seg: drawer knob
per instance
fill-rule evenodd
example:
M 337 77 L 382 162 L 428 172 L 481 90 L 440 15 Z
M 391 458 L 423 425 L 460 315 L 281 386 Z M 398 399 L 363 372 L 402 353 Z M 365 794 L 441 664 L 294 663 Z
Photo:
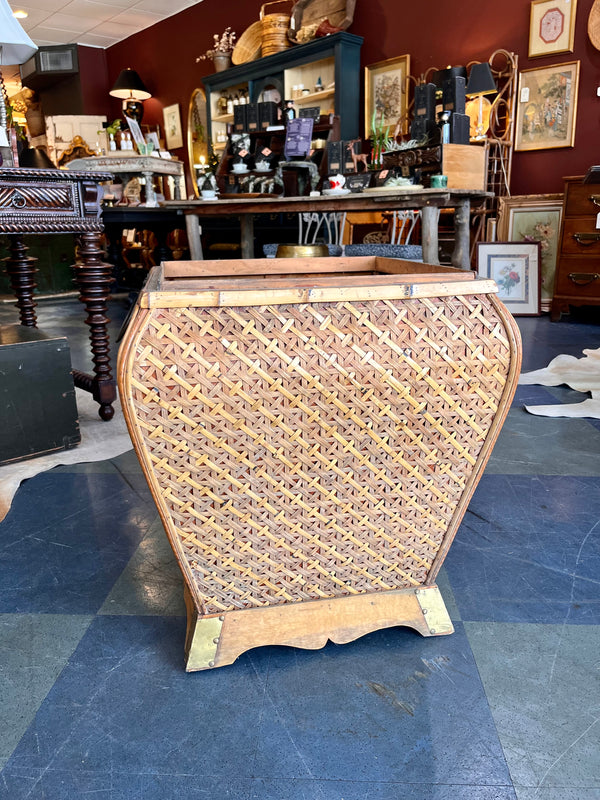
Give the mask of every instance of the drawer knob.
M 577 242 L 583 246 L 590 246 L 596 242 L 600 241 L 600 232 L 596 233 L 576 232 L 573 233 L 573 237 Z
M 599 207 L 600 207 L 600 195 L 592 195 L 587 198 L 593 203 L 593 204 Z
M 599 279 L 600 275 L 597 273 L 569 273 L 568 278 L 574 283 L 578 285 L 586 285 L 595 281 Z

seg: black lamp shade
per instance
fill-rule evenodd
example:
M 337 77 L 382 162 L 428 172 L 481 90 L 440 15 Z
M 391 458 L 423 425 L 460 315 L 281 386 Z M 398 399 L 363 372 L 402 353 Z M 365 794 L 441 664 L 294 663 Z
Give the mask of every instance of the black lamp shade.
M 466 94 L 471 96 L 476 95 L 481 95 L 495 93 L 497 90 L 489 62 L 482 62 L 472 66 L 469 76 L 469 80 L 466 89 Z
M 109 93 L 112 96 L 125 100 L 133 99 L 136 100 L 144 100 L 148 99 L 152 96 L 135 70 L 128 68 L 121 71 L 112 89 Z

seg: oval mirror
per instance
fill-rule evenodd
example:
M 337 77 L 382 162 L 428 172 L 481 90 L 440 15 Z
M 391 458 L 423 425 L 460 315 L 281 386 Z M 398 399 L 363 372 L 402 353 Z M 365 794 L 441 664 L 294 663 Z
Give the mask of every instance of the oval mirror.
M 209 154 L 208 139 L 206 97 L 203 89 L 198 88 L 193 91 L 190 102 L 188 117 L 188 150 L 189 168 L 195 195 L 199 196 L 197 181 L 199 173 L 207 163 Z

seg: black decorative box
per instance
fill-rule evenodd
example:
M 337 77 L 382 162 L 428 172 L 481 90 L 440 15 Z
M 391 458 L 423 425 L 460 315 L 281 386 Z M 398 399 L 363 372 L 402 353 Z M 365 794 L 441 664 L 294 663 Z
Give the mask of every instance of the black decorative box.
M 239 104 L 234 106 L 234 129 L 236 133 L 241 133 L 245 132 L 249 130 L 247 123 L 247 104 Z
M 38 329 L 18 325 L 0 326 L 0 419 L 0 465 L 74 447 L 81 441 L 68 341 L 66 337 L 50 337 Z
M 327 155 L 328 159 L 327 168 L 329 174 L 335 174 L 343 170 L 343 141 L 327 141 Z
M 278 105 L 274 102 L 264 102 L 258 104 L 258 122 L 260 130 L 264 130 L 271 126 L 279 124 L 278 109 Z
M 258 105 L 254 103 L 245 105 L 246 113 L 246 119 L 247 131 L 254 132 L 259 130 Z

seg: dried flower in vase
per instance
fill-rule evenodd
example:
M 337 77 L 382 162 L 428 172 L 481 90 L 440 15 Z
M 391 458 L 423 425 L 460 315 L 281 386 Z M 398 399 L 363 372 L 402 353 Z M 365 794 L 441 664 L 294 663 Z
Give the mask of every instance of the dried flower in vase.
M 230 54 L 234 49 L 236 37 L 236 33 L 232 31 L 230 26 L 221 35 L 215 34 L 213 36 L 214 41 L 213 48 L 209 50 L 204 54 L 196 58 L 196 63 L 203 60 L 212 59 L 217 55 L 222 54 Z

